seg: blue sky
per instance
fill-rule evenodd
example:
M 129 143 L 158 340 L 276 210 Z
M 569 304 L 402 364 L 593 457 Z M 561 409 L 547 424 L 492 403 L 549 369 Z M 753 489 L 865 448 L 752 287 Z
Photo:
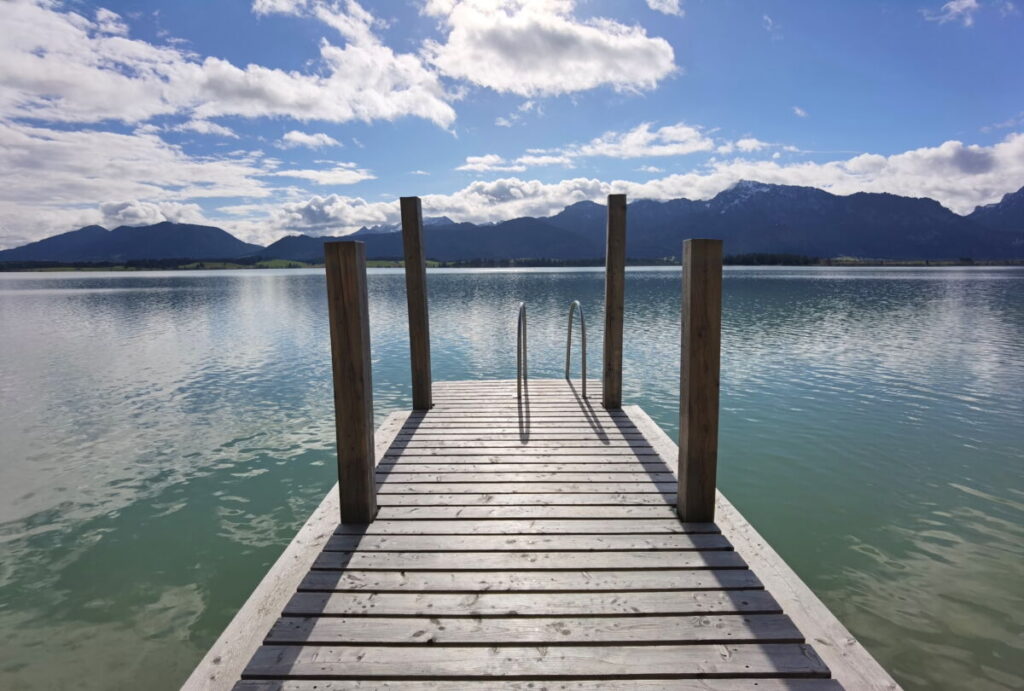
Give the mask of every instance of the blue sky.
M 397 196 L 423 196 L 426 213 L 474 222 L 555 213 L 569 203 L 625 191 L 632 199 L 708 198 L 740 179 L 816 186 L 842 195 L 862 190 L 933 197 L 960 214 L 1024 186 L 1024 10 L 1008 0 L 794 2 L 739 0 L 409 0 L 358 3 L 321 0 L 180 0 L 171 2 L 8 0 L 0 3 L 0 246 L 2 248 L 94 222 L 112 226 L 170 220 L 218 224 L 248 240 L 265 243 L 289 233 L 338 234 L 397 219 Z

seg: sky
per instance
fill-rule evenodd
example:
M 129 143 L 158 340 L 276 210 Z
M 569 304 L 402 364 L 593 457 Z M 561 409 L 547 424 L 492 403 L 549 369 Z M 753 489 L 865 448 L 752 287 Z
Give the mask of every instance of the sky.
M 624 192 L 632 199 L 708 199 L 741 179 L 812 186 L 840 194 L 867 191 L 933 198 L 961 215 L 1024 186 L 1024 2 L 1003 0 L 442 0 L 151 0 L 144 2 L 68 0 L 0 0 L 0 249 L 94 223 L 110 227 L 171 221 L 218 225 L 247 241 L 267 244 L 287 234 L 338 235 L 399 220 L 398 197 L 421 196 L 425 215 L 477 222 L 553 214 L 572 203 Z

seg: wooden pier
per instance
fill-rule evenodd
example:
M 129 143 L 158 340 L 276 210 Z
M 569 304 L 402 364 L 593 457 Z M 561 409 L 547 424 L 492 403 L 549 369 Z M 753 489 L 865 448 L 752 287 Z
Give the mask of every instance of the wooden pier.
M 392 414 L 373 431 L 365 280 L 359 243 L 329 248 L 327 264 L 339 437 L 339 487 L 332 489 L 183 687 L 248 691 L 514 689 L 776 690 L 897 689 L 897 685 L 714 486 L 717 445 L 718 315 L 721 264 L 720 244 L 697 241 L 686 245 L 679 448 L 638 406 L 621 406 L 622 278 L 610 269 L 607 320 L 603 378 L 589 382 L 585 398 L 581 381 L 529 379 L 524 361 L 518 380 L 431 382 L 424 275 L 408 280 L 410 319 L 420 333 L 411 337 L 415 410 Z M 407 252 L 422 265 L 418 200 L 402 202 Z M 609 254 L 625 258 L 615 220 L 625 230 L 625 199 L 610 201 Z

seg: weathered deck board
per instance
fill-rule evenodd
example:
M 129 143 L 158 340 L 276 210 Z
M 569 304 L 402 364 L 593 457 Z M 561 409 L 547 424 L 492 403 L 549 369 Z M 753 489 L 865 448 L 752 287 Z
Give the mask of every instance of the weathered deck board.
M 284 617 L 276 623 L 266 638 L 269 644 L 355 645 L 525 645 L 561 645 L 602 643 L 606 645 L 720 643 L 804 643 L 803 636 L 786 616 L 774 614 L 732 616 L 631 616 L 596 618 L 590 617 L 540 617 L 453 618 L 419 617 Z
M 564 520 L 552 519 L 479 521 L 451 520 L 396 521 L 377 518 L 375 522 L 366 526 L 341 524 L 335 531 L 335 535 L 535 535 L 590 534 L 613 535 L 639 533 L 643 534 L 666 533 L 718 533 L 719 529 L 712 523 L 681 523 L 673 518 L 637 520 L 617 520 L 611 519 L 589 520 Z
M 671 679 L 721 677 L 828 677 L 829 670 L 808 645 L 767 643 L 755 645 L 660 645 L 634 646 L 482 647 L 425 646 L 405 647 L 398 653 L 390 646 L 282 646 L 266 645 L 260 648 L 243 673 L 245 677 L 281 677 L 337 679 L 491 679 L 512 680 L 574 678 L 585 677 Z
M 451 592 L 555 591 L 572 592 L 650 590 L 663 591 L 757 589 L 763 587 L 749 569 L 697 570 L 676 569 L 672 570 L 568 571 L 507 571 L 471 572 L 320 570 L 310 571 L 299 585 L 298 591 Z
M 317 538 L 318 551 L 292 580 L 289 596 L 275 600 L 279 617 L 261 630 L 266 638 L 243 669 L 235 666 L 236 691 L 337 691 L 361 689 L 427 690 L 555 689 L 589 691 L 606 688 L 699 691 L 834 691 L 841 688 L 813 646 L 834 644 L 803 633 L 717 523 L 681 523 L 676 512 L 676 460 L 645 418 L 600 407 L 600 383 L 595 380 L 586 401 L 565 381 L 530 381 L 523 401 L 515 400 L 515 382 L 434 382 L 432 410 L 409 413 L 377 454 L 377 519 L 369 525 L 336 524 Z M 229 688 L 219 681 L 193 688 Z

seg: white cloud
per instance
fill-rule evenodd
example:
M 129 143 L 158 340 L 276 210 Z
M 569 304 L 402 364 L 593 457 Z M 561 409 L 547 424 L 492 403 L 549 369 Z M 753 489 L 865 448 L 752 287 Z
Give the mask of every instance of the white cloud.
M 699 128 L 681 123 L 665 126 L 652 131 L 650 123 L 643 123 L 626 132 L 608 132 L 584 145 L 570 148 L 569 153 L 574 156 L 604 156 L 618 158 L 631 158 L 651 156 L 664 156 L 683 155 L 703 151 L 711 151 L 714 147 L 714 141 Z
M 793 106 L 792 109 L 794 114 L 800 118 L 804 118 L 808 117 L 808 112 L 804 109 L 799 106 Z
M 161 202 L 155 203 L 134 201 L 106 202 L 99 205 L 101 219 L 100 224 L 108 228 L 124 225 L 134 226 L 154 224 L 165 221 L 180 223 L 209 224 L 198 205 L 173 202 Z
M 485 172 L 490 171 L 507 171 L 516 172 L 525 170 L 525 165 L 513 163 L 496 154 L 488 154 L 480 156 L 468 156 L 464 164 L 456 168 L 456 170 L 465 171 Z
M 214 135 L 232 138 L 238 138 L 238 135 L 232 130 L 225 126 L 205 120 L 191 120 L 170 128 L 175 131 L 190 131 L 202 134 Z M 148 131 L 152 130 L 143 130 L 143 132 Z
M 411 171 L 410 170 L 410 174 L 414 175 L 423 176 L 428 176 L 431 174 L 427 171 L 419 169 Z
M 292 130 L 283 135 L 282 139 L 275 145 L 282 149 L 288 149 L 300 147 L 304 147 L 312 149 L 317 149 L 325 147 L 337 147 L 342 146 L 341 142 L 324 133 L 306 133 L 296 130 Z
M 512 127 L 515 123 L 509 118 L 499 116 L 495 121 L 495 125 L 501 127 Z
M 646 165 L 640 167 L 636 169 L 637 172 L 641 172 L 653 174 L 660 173 L 664 172 L 664 170 L 655 166 Z
M 356 163 L 343 162 L 337 164 L 334 168 L 325 170 L 303 169 L 280 170 L 268 174 L 275 176 L 296 178 L 309 180 L 319 185 L 343 185 L 354 184 L 366 180 L 375 179 L 374 175 L 366 169 L 358 168 Z
M 648 37 L 643 27 L 626 25 L 604 18 L 581 21 L 573 16 L 575 0 L 432 0 L 425 6 L 424 13 L 440 18 L 447 31 L 444 42 L 426 41 L 423 51 L 429 61 L 449 77 L 465 80 L 499 92 L 520 94 L 527 97 L 577 92 L 607 85 L 619 90 L 632 91 L 651 89 L 675 70 L 673 49 L 665 39 Z
M 926 20 L 941 23 L 946 23 L 952 21 L 960 21 L 963 25 L 968 27 L 973 25 L 974 19 L 974 13 L 981 8 L 977 0 L 951 0 L 941 6 L 937 11 L 927 10 L 922 10 L 922 13 Z
M 735 143 L 737 149 L 743 152 L 751 152 L 760 150 L 770 146 L 769 144 L 752 137 L 748 137 L 737 140 Z
M 648 7 L 655 11 L 670 15 L 683 16 L 684 12 L 680 6 L 680 0 L 646 0 Z
M 405 116 L 421 117 L 447 128 L 456 118 L 438 77 L 413 54 L 396 54 L 371 31 L 375 19 L 355 2 L 348 2 L 345 12 L 331 12 L 318 5 L 318 15 L 343 35 L 345 47 L 339 47 L 324 39 L 320 45 L 320 62 L 311 72 L 303 73 L 252 65 L 241 68 L 219 58 L 202 58 L 170 46 L 158 46 L 125 36 L 127 29 L 112 12 L 99 11 L 95 22 L 72 11 L 62 12 L 49 0 L 0 3 L 4 31 L 0 33 L 0 117 L 27 117 L 66 122 L 97 122 L 108 119 L 138 124 L 158 115 L 186 115 L 200 120 L 225 115 L 249 117 L 281 116 L 303 121 L 318 120 L 333 122 L 389 120 Z M 300 8 L 303 4 L 278 1 L 260 3 L 265 11 Z
M 129 29 L 120 16 L 114 12 L 105 8 L 100 8 L 96 10 L 95 16 L 97 27 L 97 31 L 101 33 L 115 35 L 127 35 Z

